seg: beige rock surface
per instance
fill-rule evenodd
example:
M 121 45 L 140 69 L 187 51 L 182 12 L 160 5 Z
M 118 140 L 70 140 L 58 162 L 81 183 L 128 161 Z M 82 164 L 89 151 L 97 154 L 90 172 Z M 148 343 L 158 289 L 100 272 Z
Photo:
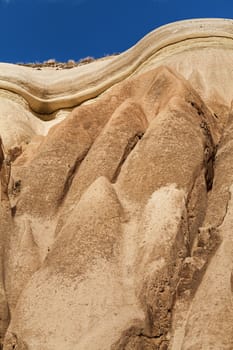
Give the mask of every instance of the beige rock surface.
M 7 350 L 206 350 L 233 349 L 233 330 L 232 283 L 233 253 L 232 233 L 233 227 L 233 141 L 232 105 L 233 89 L 233 20 L 202 19 L 173 23 L 153 31 L 133 47 L 120 55 L 67 70 L 44 67 L 39 70 L 5 63 L 0 64 L 0 170 L 1 190 L 0 213 L 0 348 Z

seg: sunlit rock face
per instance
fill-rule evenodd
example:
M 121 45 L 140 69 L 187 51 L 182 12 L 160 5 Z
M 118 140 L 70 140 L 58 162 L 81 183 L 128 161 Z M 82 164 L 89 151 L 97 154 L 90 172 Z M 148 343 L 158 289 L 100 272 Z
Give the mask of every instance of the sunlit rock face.
M 0 342 L 3 349 L 34 350 L 182 350 L 233 349 L 233 311 L 232 307 L 233 229 L 233 115 L 231 104 L 233 93 L 233 20 L 203 19 L 178 22 L 162 27 L 149 34 L 133 47 L 120 55 L 70 69 L 32 68 L 0 63 L 0 177 L 1 181 L 0 224 L 1 241 L 0 308 Z

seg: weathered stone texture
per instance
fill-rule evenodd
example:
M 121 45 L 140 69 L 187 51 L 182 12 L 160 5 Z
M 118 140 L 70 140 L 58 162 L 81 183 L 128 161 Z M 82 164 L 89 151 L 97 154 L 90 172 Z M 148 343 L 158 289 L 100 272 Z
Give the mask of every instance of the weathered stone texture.
M 232 201 L 233 171 L 232 74 L 233 46 L 232 21 L 216 20 L 198 20 L 171 24 L 152 32 L 130 50 L 121 55 L 64 71 L 43 66 L 37 74 L 41 78 L 36 81 L 33 68 L 4 64 L 0 65 L 0 177 L 1 191 L 0 214 L 0 348 L 7 350 L 204 350 L 233 349 L 232 271 L 233 267 L 233 206 Z

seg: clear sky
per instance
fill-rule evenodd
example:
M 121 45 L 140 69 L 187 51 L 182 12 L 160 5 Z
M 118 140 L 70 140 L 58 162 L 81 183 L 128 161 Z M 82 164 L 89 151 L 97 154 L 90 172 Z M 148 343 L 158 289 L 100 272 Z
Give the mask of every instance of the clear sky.
M 97 58 L 105 55 L 123 51 L 130 47 L 150 31 L 163 24 L 182 19 L 201 17 L 214 17 L 233 18 L 233 0 L 0 0 L 0 62 L 40 62 L 52 58 L 58 61 L 66 61 L 70 59 L 78 60 L 90 56 Z

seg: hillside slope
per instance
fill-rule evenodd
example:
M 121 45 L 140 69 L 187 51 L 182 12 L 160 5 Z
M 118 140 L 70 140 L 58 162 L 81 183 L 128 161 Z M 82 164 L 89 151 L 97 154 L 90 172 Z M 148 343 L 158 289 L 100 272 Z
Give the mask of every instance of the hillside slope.
M 232 306 L 233 230 L 233 114 L 231 101 L 233 94 L 233 20 L 203 19 L 178 22 L 160 28 L 149 34 L 133 47 L 121 55 L 67 70 L 58 70 L 46 67 L 40 69 L 0 63 L 0 168 L 1 190 L 0 212 L 1 258 L 0 293 L 0 341 L 4 350 L 182 350 L 233 349 L 233 310 Z

